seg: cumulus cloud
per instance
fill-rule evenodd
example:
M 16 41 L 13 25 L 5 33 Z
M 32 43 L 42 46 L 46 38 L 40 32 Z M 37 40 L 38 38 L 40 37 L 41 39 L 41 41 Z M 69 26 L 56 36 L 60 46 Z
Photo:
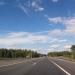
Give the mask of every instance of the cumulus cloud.
M 66 39 L 62 39 L 58 41 L 62 43 L 63 42 L 67 42 L 67 40 Z
M 7 33 L 4 37 L 0 37 L 0 45 L 6 46 L 9 47 L 14 47 L 20 45 L 26 45 L 24 44 L 32 45 L 37 44 L 35 45 L 40 44 L 46 44 L 50 45 L 49 48 L 50 49 L 51 47 L 51 51 L 53 49 L 58 49 L 56 48 L 62 47 L 62 44 L 66 43 L 64 44 L 66 44 L 68 40 L 68 39 L 62 37 L 66 36 L 65 37 L 68 35 L 72 35 L 71 34 L 75 33 L 74 31 L 75 27 L 75 18 L 73 17 L 64 18 L 62 17 L 56 17 L 53 19 L 52 17 L 52 21 L 50 17 L 50 19 L 52 23 L 56 24 L 61 23 L 65 25 L 65 29 L 63 30 L 59 29 L 55 29 L 46 31 L 33 33 L 27 32 L 15 32 Z M 63 46 L 63 48 L 64 49 L 68 47 L 69 46 L 64 45 L 66 46 Z M 58 21 L 55 20 L 56 18 L 57 20 Z M 74 34 L 73 36 L 75 36 Z
M 66 27 L 65 33 L 66 32 L 71 34 L 75 34 L 75 17 L 70 17 L 72 18 L 67 19 L 64 23 Z
M 74 36 L 75 35 L 75 17 L 54 17 L 54 18 L 50 18 L 48 17 L 48 19 L 50 23 L 61 25 L 60 24 L 63 24 L 65 26 L 65 29 L 64 30 L 61 30 L 61 29 L 55 29 L 51 31 L 51 33 L 56 36 L 56 35 L 58 36 L 60 35 L 63 34 L 63 35 L 71 35 L 72 36 L 73 35 Z M 60 23 L 60 24 L 59 24 Z
M 50 36 L 52 35 L 42 33 L 42 32 L 39 33 L 35 32 L 37 33 L 23 32 L 12 32 L 8 33 L 0 37 L 0 46 L 7 48 L 22 48 L 18 46 L 27 45 L 28 45 L 28 47 L 24 46 L 26 47 L 23 46 L 24 49 L 25 47 L 28 48 L 36 50 L 39 52 L 41 51 L 42 53 L 43 50 L 47 50 L 46 53 L 48 50 L 47 49 L 51 50 L 55 50 L 59 49 L 60 50 L 62 46 L 62 44 L 66 43 L 64 44 L 66 44 L 68 40 L 67 40 L 63 38 L 61 39 L 57 37 L 57 38 Z M 42 48 L 42 45 L 46 45 L 44 46 Z M 63 48 L 64 49 L 65 49 L 64 45 Z M 50 32 L 45 31 L 48 33 Z M 38 51 L 39 49 L 40 51 Z M 38 46 L 39 45 L 41 46 Z
M 19 32 L 15 33 L 9 33 L 5 36 L 4 37 L 0 37 L 0 45 L 9 46 L 17 45 L 26 44 L 32 44 L 39 43 L 43 43 L 47 41 L 47 36 L 43 35 L 35 35 L 31 33 L 25 32 Z
M 59 24 L 57 23 L 62 23 L 63 21 L 64 20 L 60 17 L 55 17 L 51 18 L 48 18 L 49 22 L 52 23 Z
M 71 47 L 71 45 L 65 45 L 64 48 L 66 49 L 70 49 Z
M 52 29 L 54 30 L 50 30 L 49 35 L 53 37 L 60 37 L 61 34 L 62 36 L 63 31 L 59 29 Z
M 31 5 L 34 10 L 37 11 L 43 11 L 44 9 L 41 5 L 41 1 L 39 0 L 36 0 L 32 1 Z
M 60 39 L 56 38 L 52 40 L 51 39 L 50 43 L 64 43 L 68 41 L 65 39 Z
M 52 48 L 56 48 L 60 46 L 59 44 L 54 44 L 50 46 Z
M 0 38 L 0 46 L 8 48 L 14 48 L 18 47 L 18 49 L 20 45 L 30 45 L 28 46 L 33 45 L 33 46 L 31 48 L 35 49 L 35 46 L 34 45 L 43 44 L 51 45 L 48 47 L 51 48 L 57 48 L 59 44 L 63 43 L 63 42 L 67 42 L 66 41 L 65 39 L 51 38 L 53 36 L 51 36 L 47 34 L 43 34 L 42 32 L 39 33 L 35 32 L 37 33 L 23 32 L 11 32 L 6 34 L 1 37 Z M 39 48 L 42 50 L 41 45 L 40 46 Z M 36 47 L 36 51 L 38 48 L 39 47 Z M 46 33 L 50 33 L 48 32 L 46 31 Z M 46 49 L 44 46 L 43 50 L 45 48 Z M 58 44 L 56 44 L 57 42 Z M 29 46 L 29 48 L 30 48 L 30 47 Z
M 53 38 L 53 40 L 51 39 L 50 43 L 51 47 L 49 49 L 51 48 L 52 51 L 52 49 L 56 50 L 54 49 L 64 50 L 69 49 L 73 43 L 74 44 L 75 43 L 71 41 L 73 40 L 69 40 L 70 37 L 74 38 L 75 36 L 75 17 L 74 16 L 72 17 L 55 17 L 49 18 L 47 15 L 46 17 L 51 25 L 52 22 L 52 25 L 59 25 L 63 24 L 65 28 L 63 30 L 61 29 L 54 29 L 49 31 L 48 34 L 49 36 Z M 57 46 L 60 44 L 62 46 Z M 67 44 L 71 44 L 71 45 L 70 45 Z M 51 45 L 52 44 L 54 45 Z
M 58 0 L 52 0 L 52 2 L 58 2 Z

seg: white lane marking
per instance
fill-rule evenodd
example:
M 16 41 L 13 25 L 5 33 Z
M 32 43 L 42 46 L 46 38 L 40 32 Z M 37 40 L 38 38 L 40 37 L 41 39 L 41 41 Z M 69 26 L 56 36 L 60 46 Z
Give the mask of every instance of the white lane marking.
M 64 72 L 68 75 L 72 75 L 60 66 L 54 62 L 52 60 L 51 62 Z
M 14 65 L 26 62 L 24 61 L 20 62 L 17 62 L 12 64 L 4 65 L 0 66 L 0 68 L 3 67 L 11 66 Z
M 62 60 L 65 61 L 63 59 L 56 59 L 58 60 Z
M 69 62 L 73 63 L 74 65 L 75 63 L 75 62 L 67 59 L 56 59 L 59 60 Z
M 0 68 L 5 67 L 12 66 L 17 64 L 24 63 L 24 61 L 20 62 L 17 62 L 12 64 L 4 65 L 0 66 Z M 7 69 L 0 69 L 0 71 L 7 71 Z
M 0 71 L 8 71 L 5 69 L 0 69 Z
M 31 65 L 36 65 L 38 63 L 34 63 Z

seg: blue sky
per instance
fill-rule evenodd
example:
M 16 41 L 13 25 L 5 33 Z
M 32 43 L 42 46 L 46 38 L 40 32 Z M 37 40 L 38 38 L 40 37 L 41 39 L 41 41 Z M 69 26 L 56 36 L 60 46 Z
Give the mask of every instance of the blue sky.
M 57 51 L 68 50 L 68 48 L 70 48 L 72 44 L 75 44 L 75 0 L 0 0 L 0 48 L 23 48 L 32 49 L 39 52 L 44 53 L 46 53 L 50 51 Z

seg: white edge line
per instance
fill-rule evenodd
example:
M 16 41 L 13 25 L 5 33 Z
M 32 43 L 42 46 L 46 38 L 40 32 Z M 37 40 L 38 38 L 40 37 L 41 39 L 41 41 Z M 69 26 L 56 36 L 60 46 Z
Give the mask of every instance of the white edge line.
M 52 60 L 51 62 L 64 72 L 68 75 L 72 75 L 60 66 L 54 62 Z
M 70 60 L 62 59 L 59 58 L 58 60 L 70 62 L 74 64 L 75 64 L 75 62 Z
M 17 62 L 12 64 L 4 65 L 0 66 L 0 68 L 3 67 L 11 66 L 14 65 L 26 62 L 24 61 L 20 62 Z
M 26 61 L 19 62 L 15 62 L 11 64 L 5 65 L 0 66 L 0 69 L 2 67 L 6 67 L 18 64 L 27 62 L 28 61 L 30 61 L 28 60 Z
M 36 62 L 31 65 L 36 65 L 37 63 Z

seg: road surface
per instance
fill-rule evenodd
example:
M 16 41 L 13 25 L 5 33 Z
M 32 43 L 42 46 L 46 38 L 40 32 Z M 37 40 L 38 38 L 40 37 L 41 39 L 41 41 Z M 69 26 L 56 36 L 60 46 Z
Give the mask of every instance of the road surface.
M 3 65 L 0 65 L 0 75 L 75 75 L 75 63 L 70 61 L 65 60 L 56 58 L 52 58 L 42 57 L 43 58 L 31 59 L 27 61 L 28 60 L 24 61 L 20 61 L 15 63 L 9 64 L 5 65 L 7 64 Z

